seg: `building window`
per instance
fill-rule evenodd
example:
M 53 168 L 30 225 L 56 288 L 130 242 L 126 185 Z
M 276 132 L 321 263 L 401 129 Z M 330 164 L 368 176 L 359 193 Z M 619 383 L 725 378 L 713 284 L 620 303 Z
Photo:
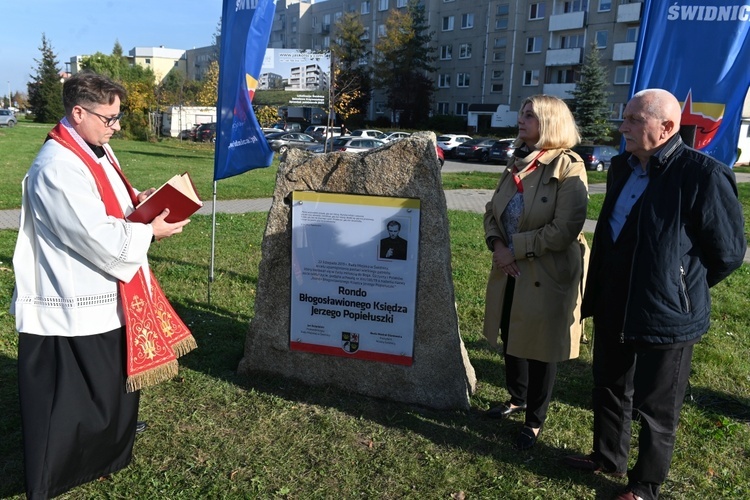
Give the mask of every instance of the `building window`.
M 630 84 L 632 75 L 632 71 L 633 67 L 631 66 L 618 66 L 615 71 L 615 78 L 614 83 L 617 85 Z
M 529 20 L 534 20 L 543 19 L 545 15 L 545 3 L 535 3 L 530 5 L 529 16 Z
M 498 52 L 493 52 L 493 61 L 496 62 L 504 62 L 506 59 L 506 55 L 505 51 L 496 51 Z
M 378 38 L 381 38 L 386 36 L 386 26 L 385 24 L 381 24 L 379 25 L 378 26 Z
M 470 43 L 463 43 L 465 44 L 460 44 L 459 54 L 459 58 L 462 59 L 466 59 L 471 57 L 472 49 L 472 44 Z
M 508 27 L 508 18 L 501 18 L 496 20 L 495 25 L 495 29 L 498 30 L 506 30 Z
M 588 6 L 587 7 L 588 0 L 575 0 L 571 1 L 566 1 L 562 2 L 562 9 L 563 13 L 569 13 L 586 11 Z
M 606 12 L 611 11 L 611 7 L 612 3 L 611 0 L 600 0 L 599 3 L 598 11 L 601 12 Z
M 497 16 L 501 16 L 508 15 L 509 13 L 509 4 L 500 4 L 497 6 L 497 10 L 496 14 Z
M 466 116 L 468 113 L 468 103 L 457 102 L 455 106 L 456 113 L 455 114 L 459 116 Z
M 149 58 L 145 58 L 145 64 L 149 64 L 151 63 L 151 59 Z
M 554 70 L 548 70 L 548 79 L 547 83 L 554 84 L 566 84 L 575 83 L 575 72 L 571 69 L 556 69 Z
M 385 102 L 381 101 L 376 101 L 374 106 L 376 115 L 377 114 L 384 114 L 385 112 Z
M 574 34 L 576 35 L 560 36 L 560 48 L 564 49 L 571 48 L 580 48 L 584 46 L 584 34 Z
M 526 53 L 540 53 L 542 44 L 542 37 L 527 37 Z
M 370 1 L 365 1 L 361 3 L 361 9 L 360 11 L 362 15 L 365 15 L 370 13 L 371 7 Z
M 363 33 L 361 39 L 362 40 L 369 40 L 370 38 L 370 31 L 369 27 L 364 27 Z
M 627 29 L 626 36 L 626 42 L 637 42 L 638 38 L 639 31 L 639 27 L 630 27 Z
M 523 78 L 523 86 L 539 86 L 539 70 L 528 70 L 524 71 Z
M 450 103 L 448 102 L 438 102 L 437 105 L 437 114 L 443 115 L 447 115 L 450 114 Z
M 407 6 L 408 0 L 397 0 L 397 8 L 403 8 Z
M 598 49 L 602 49 L 607 47 L 608 36 L 608 32 L 606 31 L 597 31 L 595 35 L 595 40 L 596 48 Z
M 470 86 L 470 74 L 468 73 L 457 73 L 457 82 L 456 86 L 465 88 Z
M 491 76 L 492 79 L 503 79 L 504 77 L 504 70 L 493 70 Z
M 322 46 L 325 48 L 329 48 L 330 46 L 330 36 L 325 36 L 323 39 Z
M 388 4 L 389 4 L 388 0 L 378 0 L 378 10 L 380 11 L 384 11 L 388 10 Z
M 440 48 L 440 59 L 443 60 L 448 60 L 452 59 L 452 45 L 442 45 Z
M 454 28 L 454 16 L 446 16 L 442 18 L 442 31 L 452 31 Z
M 610 120 L 622 120 L 623 118 L 622 113 L 624 109 L 624 103 L 610 103 Z
M 464 29 L 468 29 L 473 28 L 474 24 L 474 14 L 472 13 L 464 13 L 466 14 L 462 14 L 462 21 L 461 28 Z
M 493 83 L 491 86 L 491 92 L 494 93 L 502 93 L 503 91 L 503 84 L 501 83 Z
M 507 37 L 503 36 L 504 37 L 498 37 L 494 39 L 494 48 L 506 48 L 507 46 Z
M 449 88 L 450 86 L 450 74 L 440 74 L 438 78 L 438 87 L 441 88 Z

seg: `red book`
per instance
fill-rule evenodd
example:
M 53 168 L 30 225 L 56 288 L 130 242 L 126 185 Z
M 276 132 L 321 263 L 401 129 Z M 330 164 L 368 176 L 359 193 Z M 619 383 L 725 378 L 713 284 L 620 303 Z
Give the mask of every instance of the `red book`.
M 203 206 L 188 172 L 186 172 L 180 175 L 175 175 L 137 206 L 134 211 L 125 218 L 129 221 L 148 224 L 166 208 L 171 211 L 165 220 L 170 223 L 178 222 L 186 219 Z

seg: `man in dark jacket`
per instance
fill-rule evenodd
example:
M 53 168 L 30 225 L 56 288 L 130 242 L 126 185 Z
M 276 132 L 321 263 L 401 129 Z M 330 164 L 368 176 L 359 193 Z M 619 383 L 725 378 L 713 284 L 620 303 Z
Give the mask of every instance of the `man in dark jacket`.
M 566 457 L 565 462 L 575 468 L 624 476 L 627 469 L 632 414 L 641 418 L 637 463 L 628 473 L 628 488 L 617 499 L 656 499 L 670 467 L 679 415 L 686 390 L 694 345 L 709 328 L 710 289 L 742 264 L 746 248 L 742 212 L 732 170 L 708 156 L 686 146 L 679 135 L 681 108 L 675 96 L 662 89 L 648 89 L 635 94 L 626 106 L 620 130 L 626 143 L 626 153 L 613 158 L 607 181 L 607 192 L 596 228 L 581 316 L 593 318 L 595 335 L 593 357 L 594 452 L 590 455 Z

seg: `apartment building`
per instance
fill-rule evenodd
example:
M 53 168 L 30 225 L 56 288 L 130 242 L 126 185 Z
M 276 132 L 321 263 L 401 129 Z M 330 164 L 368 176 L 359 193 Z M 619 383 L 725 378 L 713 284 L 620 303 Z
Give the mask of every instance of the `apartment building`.
M 602 63 L 608 70 L 611 116 L 614 121 L 619 120 L 628 96 L 642 11 L 642 0 L 550 0 L 537 2 L 517 0 L 423 0 L 437 58 L 434 79 L 436 89 L 432 113 L 465 116 L 469 127 L 482 129 L 514 125 L 516 112 L 524 98 L 542 92 L 570 100 L 585 56 L 594 43 L 600 53 Z M 385 32 L 386 19 L 393 10 L 406 8 L 408 0 L 328 0 L 312 2 L 301 0 L 278 0 L 269 47 L 323 50 L 330 46 L 336 21 L 347 11 L 360 14 L 371 47 Z M 376 91 L 367 114 L 370 120 L 387 114 L 384 95 Z

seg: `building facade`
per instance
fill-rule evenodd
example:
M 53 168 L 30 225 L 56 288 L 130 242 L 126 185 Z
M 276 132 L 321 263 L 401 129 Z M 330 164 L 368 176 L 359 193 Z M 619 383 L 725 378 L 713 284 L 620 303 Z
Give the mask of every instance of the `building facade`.
M 642 11 L 642 0 L 549 0 L 545 1 L 497 0 L 423 0 L 436 57 L 435 90 L 432 114 L 466 116 L 468 127 L 481 129 L 515 125 L 515 114 L 524 98 L 543 92 L 570 100 L 586 54 L 595 45 L 600 52 L 601 61 L 608 71 L 611 115 L 613 121 L 619 120 L 628 96 Z M 408 0 L 326 0 L 313 3 L 299 0 L 278 0 L 269 47 L 326 50 L 335 36 L 335 25 L 344 13 L 354 12 L 360 15 L 371 50 L 378 37 L 384 36 L 386 19 L 393 10 L 406 9 Z M 376 90 L 367 115 L 371 120 L 387 113 L 384 95 Z

